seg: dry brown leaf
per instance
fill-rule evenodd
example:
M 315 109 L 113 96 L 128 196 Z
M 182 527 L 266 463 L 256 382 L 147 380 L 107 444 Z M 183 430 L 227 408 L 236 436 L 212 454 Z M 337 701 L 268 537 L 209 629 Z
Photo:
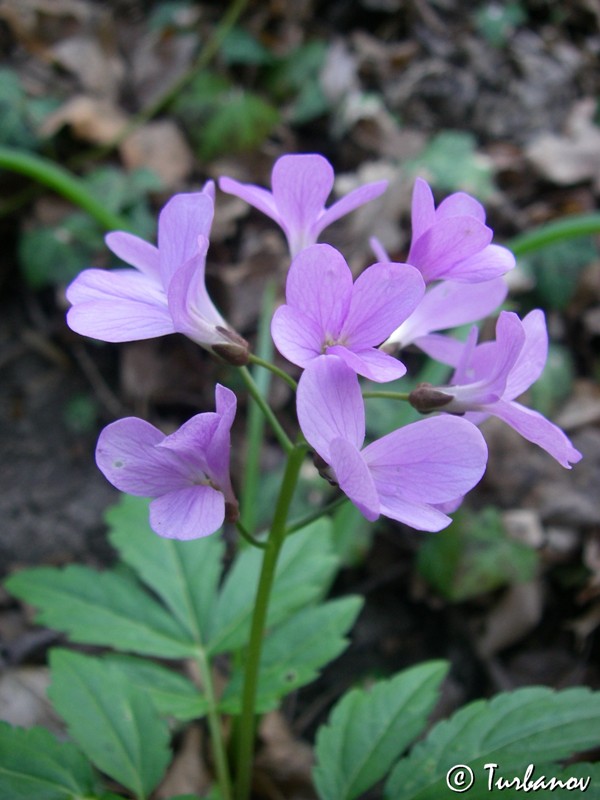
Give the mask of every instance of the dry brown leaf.
M 209 789 L 213 781 L 207 766 L 202 758 L 203 746 L 203 733 L 198 727 L 193 725 L 187 728 L 182 738 L 181 744 L 172 762 L 164 779 L 156 791 L 156 799 L 160 800 L 182 794 L 204 795 Z
M 511 585 L 505 592 L 498 603 L 487 617 L 484 630 L 477 643 L 477 649 L 482 658 L 488 658 L 523 639 L 540 621 L 543 610 L 543 588 L 541 582 L 537 579 L 531 582 Z
M 75 35 L 59 42 L 52 47 L 52 56 L 57 63 L 76 77 L 82 89 L 87 93 L 105 98 L 116 98 L 120 91 L 120 85 L 125 73 L 125 66 L 122 58 L 114 51 L 109 51 L 97 40 L 89 35 Z
M 194 157 L 184 137 L 174 122 L 170 120 L 159 120 L 145 125 L 126 138 L 120 147 L 120 152 L 125 164 L 129 169 L 146 168 L 155 172 L 161 179 L 166 189 L 178 188 L 183 181 L 188 177 L 194 166 Z
M 114 140 L 121 132 L 127 123 L 128 117 L 124 112 L 109 101 L 84 95 L 78 95 L 70 99 L 55 112 L 46 118 L 41 128 L 41 133 L 45 136 L 52 136 L 65 125 L 70 127 L 75 138 L 95 144 L 107 144 Z
M 37 725 L 41 725 L 53 731 L 62 733 L 64 728 L 54 711 L 46 695 L 46 691 L 50 683 L 50 674 L 47 667 L 24 667 L 5 671 L 0 678 L 0 718 L 12 725 L 28 728 Z
M 560 185 L 568 185 L 592 179 L 596 188 L 600 190 L 600 128 L 593 122 L 596 111 L 596 98 L 587 98 L 576 103 L 566 121 L 564 136 L 543 134 L 533 140 L 526 148 L 526 156 L 542 175 Z
M 256 760 L 257 781 L 262 782 L 268 785 L 273 784 L 270 796 L 285 798 L 285 800 L 312 800 L 316 797 L 311 778 L 313 762 L 312 748 L 305 742 L 295 737 L 283 715 L 278 710 L 265 715 L 261 722 L 259 733 L 263 746 Z

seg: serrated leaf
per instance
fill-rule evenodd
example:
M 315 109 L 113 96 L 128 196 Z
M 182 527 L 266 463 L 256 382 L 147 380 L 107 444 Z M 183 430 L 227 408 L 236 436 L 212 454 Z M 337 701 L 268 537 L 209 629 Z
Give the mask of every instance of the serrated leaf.
M 361 597 L 347 597 L 303 610 L 270 633 L 264 643 L 260 668 L 256 705 L 258 713 L 264 713 L 277 707 L 280 699 L 294 690 L 311 682 L 318 676 L 319 670 L 343 652 L 348 643 L 346 635 L 354 623 L 363 603 Z M 238 669 L 233 674 L 220 703 L 222 712 L 236 714 L 240 711 L 244 677 L 244 669 Z
M 69 733 L 94 765 L 127 788 L 140 798 L 146 797 L 162 778 L 170 759 L 168 728 L 141 690 L 131 684 L 124 674 L 104 660 L 64 650 L 52 650 L 50 656 L 52 681 L 48 694 L 55 708 L 67 722 Z
M 338 565 L 338 559 L 332 549 L 330 521 L 322 519 L 287 538 L 279 559 L 270 602 L 267 627 L 275 626 L 292 615 L 295 611 L 319 598 L 326 589 Z M 213 654 L 238 648 L 246 644 L 263 554 L 254 548 L 248 548 L 239 554 L 227 576 L 215 607 L 209 634 L 208 651 Z
M 157 536 L 148 525 L 148 499 L 123 495 L 119 503 L 107 511 L 106 519 L 110 526 L 109 539 L 122 558 L 163 601 L 186 632 L 189 638 L 200 646 L 206 641 L 217 594 L 224 548 L 222 540 L 216 536 L 189 542 L 181 542 Z
M 440 685 L 448 670 L 447 662 L 433 661 L 407 669 L 390 679 L 378 682 L 367 690 L 353 689 L 342 698 L 335 707 L 326 726 L 319 730 L 316 742 L 316 754 L 317 762 L 313 775 L 321 800 L 353 800 L 384 777 L 395 761 L 424 728 L 429 714 L 438 699 Z
M 66 632 L 74 642 L 107 646 L 136 653 L 167 658 L 177 658 L 193 656 L 195 652 L 194 642 L 177 621 L 130 577 L 110 571 L 99 572 L 77 564 L 61 569 L 44 567 L 21 571 L 7 580 L 6 587 L 11 593 L 37 607 L 36 622 Z
M 523 775 L 525 765 L 533 763 L 541 774 L 543 767 L 600 744 L 600 693 L 577 687 L 558 692 L 544 687 L 529 687 L 498 695 L 489 701 L 477 701 L 459 710 L 448 720 L 437 724 L 422 743 L 417 744 L 409 756 L 399 762 L 393 771 L 385 788 L 385 800 L 439 800 L 447 790 L 446 777 L 449 770 L 457 764 L 468 765 L 474 772 L 475 782 L 469 793 L 470 800 L 483 800 L 488 797 L 486 763 L 498 763 L 504 776 Z
M 151 661 L 130 656 L 115 655 L 105 657 L 105 661 L 123 673 L 130 682 L 148 696 L 161 716 L 173 717 L 178 720 L 185 721 L 202 717 L 207 713 L 207 703 L 197 687 L 187 678 L 173 670 Z
M 79 750 L 71 743 L 58 742 L 50 732 L 44 728 L 37 727 L 29 729 L 14 728 L 4 722 L 0 722 L 0 797 L 15 800 L 72 800 L 79 797 L 90 796 L 93 792 L 95 781 L 94 773 L 89 762 Z

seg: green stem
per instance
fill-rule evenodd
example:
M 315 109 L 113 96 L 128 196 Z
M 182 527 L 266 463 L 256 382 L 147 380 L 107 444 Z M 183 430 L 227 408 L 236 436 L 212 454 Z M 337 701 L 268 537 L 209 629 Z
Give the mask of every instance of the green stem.
M 53 190 L 88 213 L 106 230 L 131 230 L 131 225 L 127 220 L 112 212 L 90 192 L 84 181 L 62 167 L 43 157 L 7 147 L 0 147 L 0 167 L 15 172 L 25 175 Z
M 207 718 L 217 779 L 223 800 L 232 800 L 232 788 L 228 762 L 223 740 L 221 725 L 209 662 L 203 648 L 199 648 L 196 657 L 199 669 L 203 690 L 207 703 Z
M 388 391 L 364 391 L 363 394 L 363 398 L 380 398 L 398 400 L 404 401 L 408 401 L 409 397 L 409 393 L 398 392 Z
M 295 521 L 292 521 L 286 529 L 286 536 L 296 532 L 322 517 L 330 514 L 336 510 L 348 500 L 347 495 L 341 494 L 326 505 L 306 515 Z
M 264 436 L 265 418 L 257 404 L 252 403 L 248 409 L 247 420 L 247 440 L 244 475 L 241 496 L 241 520 L 247 532 L 255 529 L 258 508 L 257 499 L 259 494 L 261 473 L 260 465 Z M 270 359 L 273 354 L 273 344 L 270 334 L 270 325 L 275 299 L 276 286 L 274 281 L 270 280 L 265 288 L 258 328 L 256 348 L 261 359 Z M 251 371 L 258 391 L 264 399 L 268 397 L 271 380 L 271 373 L 254 367 Z
M 279 442 L 286 454 L 290 454 L 295 447 L 285 432 L 268 404 L 260 392 L 249 370 L 245 367 L 240 367 L 240 372 L 245 383 L 249 393 L 262 411 L 265 417 L 271 426 Z
M 249 358 L 250 362 L 258 366 L 260 366 L 270 371 L 282 379 L 295 391 L 297 390 L 297 382 L 289 375 L 275 365 L 259 357 L 254 354 L 250 354 Z
M 250 544 L 255 547 L 261 549 L 266 549 L 266 542 L 260 541 L 250 534 L 242 522 L 239 519 L 236 523 L 236 527 L 241 536 Z
M 254 729 L 255 725 L 255 704 L 264 631 L 266 622 L 270 596 L 274 580 L 277 563 L 286 535 L 286 524 L 290 506 L 306 450 L 304 445 L 295 445 L 289 453 L 270 531 L 259 580 L 253 613 L 250 636 L 246 658 L 245 678 L 239 727 L 235 800 L 247 800 L 250 792 L 253 758 Z
M 569 216 L 546 224 L 517 236 L 506 243 L 516 256 L 524 255 L 557 242 L 581 236 L 600 234 L 600 213 L 585 214 Z

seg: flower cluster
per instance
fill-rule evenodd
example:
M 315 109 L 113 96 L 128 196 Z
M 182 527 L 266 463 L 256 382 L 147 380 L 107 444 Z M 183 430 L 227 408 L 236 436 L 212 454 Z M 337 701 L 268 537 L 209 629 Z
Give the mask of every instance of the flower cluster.
M 454 193 L 436 207 L 430 187 L 420 178 L 415 183 L 412 205 L 412 240 L 405 264 L 393 262 L 376 239 L 372 244 L 377 260 L 355 279 L 341 252 L 317 241 L 325 227 L 383 193 L 386 181 L 365 185 L 325 208 L 335 177 L 330 163 L 319 154 L 282 156 L 272 170 L 272 191 L 222 177 L 219 188 L 240 197 L 277 222 L 286 237 L 291 258 L 285 290 L 285 301 L 274 314 L 270 331 L 279 353 L 302 370 L 297 389 L 297 412 L 300 429 L 330 481 L 338 485 L 369 521 L 383 515 L 421 530 L 438 531 L 450 523 L 448 515 L 481 478 L 487 462 L 487 446 L 477 425 L 493 414 L 544 449 L 567 469 L 582 457 L 563 432 L 550 421 L 515 401 L 541 374 L 547 357 L 547 333 L 542 311 L 533 311 L 521 321 L 514 313 L 500 312 L 494 341 L 477 344 L 477 326 L 463 343 L 440 332 L 483 319 L 501 305 L 508 291 L 502 276 L 514 266 L 514 257 L 506 248 L 493 244 L 483 207 L 466 193 Z M 86 270 L 68 287 L 68 325 L 82 334 L 112 342 L 149 338 L 179 331 L 233 365 L 244 365 L 250 357 L 247 342 L 225 322 L 207 293 L 203 276 L 214 209 L 214 184 L 209 181 L 201 192 L 174 196 L 159 214 L 157 248 L 124 231 L 107 235 L 108 248 L 134 269 Z M 110 424 L 101 434 L 97 450 L 97 465 L 118 489 L 155 498 L 150 507 L 151 525 L 159 535 L 184 539 L 207 535 L 238 514 L 229 476 L 230 432 L 237 402 L 231 390 L 216 386 L 216 411 L 196 415 L 169 437 L 140 419 L 130 418 Z M 402 377 L 407 369 L 397 355 L 410 344 L 456 370 L 448 386 L 421 385 L 410 394 L 410 401 L 421 413 L 440 412 L 399 429 L 365 446 L 365 409 L 359 376 L 381 384 Z

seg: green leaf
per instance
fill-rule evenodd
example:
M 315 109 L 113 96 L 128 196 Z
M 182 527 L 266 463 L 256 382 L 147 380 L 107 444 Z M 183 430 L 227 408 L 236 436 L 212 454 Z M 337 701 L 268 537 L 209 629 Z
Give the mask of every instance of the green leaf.
M 141 654 L 170 658 L 192 657 L 195 652 L 194 644 L 189 635 L 164 608 L 128 576 L 109 571 L 99 572 L 80 565 L 71 565 L 63 569 L 45 567 L 25 570 L 14 575 L 5 583 L 11 593 L 37 607 L 36 622 L 67 632 L 75 642 L 108 646 Z
M 64 650 L 52 650 L 50 656 L 52 681 L 48 694 L 54 706 L 67 723 L 69 733 L 94 765 L 130 790 L 139 798 L 147 797 L 163 776 L 170 759 L 168 728 L 141 690 L 131 684 L 125 675 L 104 660 Z
M 439 190 L 449 192 L 460 190 L 472 193 L 482 200 L 486 200 L 494 191 L 491 166 L 477 151 L 476 139 L 472 134 L 464 131 L 446 130 L 435 135 L 420 156 L 405 165 L 411 174 L 422 174 Z
M 532 274 L 535 284 L 533 292 L 535 298 L 543 307 L 563 311 L 571 301 L 580 282 L 580 277 L 586 268 L 598 259 L 598 249 L 592 237 L 581 237 L 573 240 L 556 242 L 529 255 L 524 261 L 525 270 Z
M 384 796 L 388 800 L 438 800 L 447 795 L 446 775 L 452 767 L 462 764 L 473 770 L 475 782 L 468 794 L 470 800 L 484 800 L 489 797 L 485 764 L 497 763 L 502 776 L 522 776 L 528 763 L 535 764 L 537 773 L 546 772 L 549 764 L 600 745 L 600 693 L 577 687 L 558 692 L 544 687 L 529 687 L 498 695 L 490 701 L 476 701 L 461 709 L 448 720 L 437 724 L 422 743 L 417 744 L 409 756 L 398 763 L 386 784 Z
M 208 160 L 224 153 L 234 153 L 253 149 L 260 145 L 270 133 L 279 120 L 279 113 L 277 109 L 258 95 L 241 89 L 232 89 L 221 99 L 218 107 L 206 122 L 201 132 L 199 147 L 201 157 Z
M 274 58 L 270 51 L 261 44 L 250 32 L 243 28 L 233 27 L 229 32 L 221 44 L 220 55 L 227 64 L 238 64 L 261 65 L 268 64 L 272 62 Z
M 95 783 L 94 773 L 88 761 L 73 744 L 58 742 L 46 728 L 36 727 L 26 730 L 19 728 L 13 728 L 5 722 L 0 722 L 0 797 L 13 800 L 67 800 L 92 795 Z
M 173 670 L 146 659 L 137 658 L 133 656 L 112 655 L 104 657 L 105 662 L 123 673 L 129 682 L 142 691 L 150 699 L 161 716 L 170 717 L 183 721 L 200 718 L 206 714 L 207 704 L 199 688 L 193 684 L 191 680 Z
M 181 542 L 157 536 L 150 528 L 148 520 L 148 509 L 149 503 L 147 499 L 123 495 L 119 503 L 107 511 L 106 519 L 110 527 L 109 539 L 122 558 L 163 601 L 186 632 L 188 638 L 201 646 L 206 640 L 216 598 L 224 549 L 223 541 L 217 535 L 193 541 Z
M 452 525 L 440 534 L 423 540 L 418 554 L 417 567 L 422 576 L 444 597 L 454 602 L 459 602 L 496 589 L 508 583 L 524 582 L 530 580 L 535 573 L 538 557 L 536 551 L 524 544 L 510 538 L 505 531 L 500 512 L 491 506 L 476 513 L 462 508 L 456 515 Z
M 346 502 L 336 510 L 333 516 L 333 527 L 332 532 L 335 551 L 338 555 L 343 566 L 356 566 L 362 562 L 370 547 L 374 531 L 373 527 L 353 504 Z
M 439 687 L 448 670 L 447 662 L 433 661 L 407 669 L 390 679 L 378 682 L 367 690 L 353 689 L 344 696 L 335 707 L 326 726 L 318 731 L 316 743 L 316 764 L 313 775 L 321 800 L 353 800 L 384 777 L 395 761 L 424 728 L 429 714 L 438 698 Z
M 569 348 L 551 343 L 548 348 L 548 357 L 542 375 L 531 387 L 528 391 L 528 406 L 535 409 L 545 416 L 551 418 L 560 406 L 572 393 L 574 377 L 576 373 L 573 355 Z
M 264 713 L 277 707 L 280 699 L 296 689 L 309 683 L 317 677 L 320 669 L 338 656 L 348 646 L 346 635 L 354 623 L 363 603 L 361 597 L 347 597 L 303 610 L 268 634 L 263 647 L 257 695 L 257 713 Z M 219 709 L 226 713 L 236 714 L 240 712 L 244 677 L 244 670 L 240 668 L 234 672 L 221 700 Z
M 287 538 L 279 559 L 270 602 L 267 627 L 275 626 L 291 616 L 294 612 L 321 597 L 326 590 L 340 562 L 332 549 L 330 521 L 322 519 Z M 254 548 L 246 548 L 239 554 L 226 577 L 212 616 L 208 646 L 208 651 L 212 654 L 239 648 L 246 645 L 263 553 Z

